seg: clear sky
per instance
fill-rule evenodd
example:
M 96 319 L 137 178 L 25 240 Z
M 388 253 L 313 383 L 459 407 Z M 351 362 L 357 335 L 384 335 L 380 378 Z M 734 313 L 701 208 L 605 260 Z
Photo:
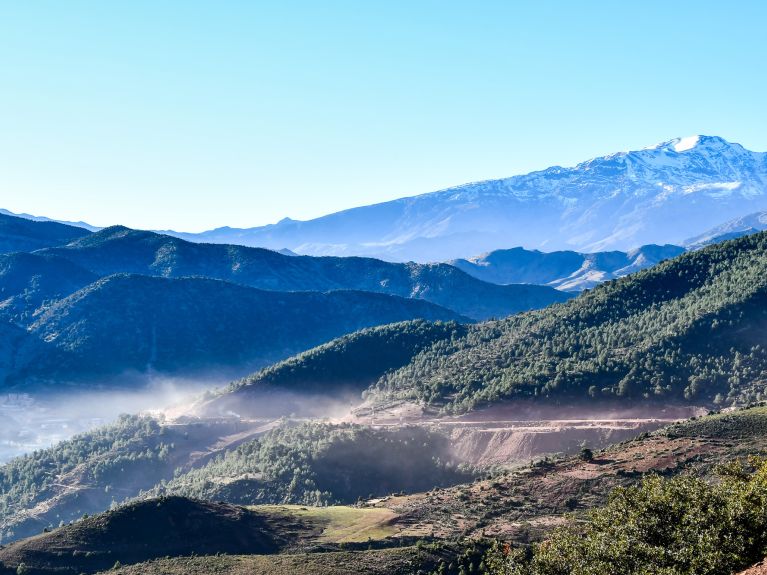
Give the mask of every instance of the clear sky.
M 197 231 L 223 225 L 245 227 L 274 222 L 285 216 L 305 219 L 346 208 L 430 191 L 471 181 L 507 176 L 698 133 L 719 135 L 758 151 L 767 151 L 767 1 L 536 1 L 363 0 L 338 1 L 132 0 L 116 1 L 0 0 L 0 208 L 103 225 L 118 223 L 140 228 Z

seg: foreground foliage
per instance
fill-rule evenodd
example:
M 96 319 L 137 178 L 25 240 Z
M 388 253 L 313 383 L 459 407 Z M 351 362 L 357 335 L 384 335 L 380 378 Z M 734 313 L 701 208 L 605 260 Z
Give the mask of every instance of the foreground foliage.
M 548 540 L 533 547 L 532 556 L 526 559 L 524 551 L 497 545 L 485 560 L 489 571 L 493 575 L 683 575 L 727 575 L 758 562 L 767 554 L 767 461 L 751 459 L 751 468 L 737 462 L 721 467 L 719 482 L 712 484 L 687 474 L 666 480 L 656 476 L 645 479 L 639 486 L 615 489 L 606 505 L 591 512 L 585 525 L 573 519 L 569 525 L 556 530 Z

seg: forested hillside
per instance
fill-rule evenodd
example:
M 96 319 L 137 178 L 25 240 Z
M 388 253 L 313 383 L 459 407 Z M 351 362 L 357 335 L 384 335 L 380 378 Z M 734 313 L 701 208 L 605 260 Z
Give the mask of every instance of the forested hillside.
M 358 499 L 404 491 L 421 491 L 437 485 L 451 485 L 472 479 L 474 471 L 455 460 L 446 436 L 420 428 L 376 429 L 355 425 L 334 425 L 315 422 L 266 427 L 230 450 L 218 452 L 218 439 L 247 429 L 233 420 L 222 422 L 192 421 L 187 424 L 162 422 L 150 417 L 123 416 L 116 423 L 0 465 L 0 542 L 14 540 L 72 520 L 139 496 L 172 494 L 247 504 L 264 503 L 297 503 L 308 504 L 353 503 Z
M 98 276 L 63 258 L 23 252 L 0 255 L 0 318 L 25 326 L 34 321 L 35 312 L 46 307 L 97 280 Z
M 767 234 L 761 233 L 683 255 L 640 273 L 604 284 L 565 304 L 471 327 L 466 336 L 418 355 L 410 364 L 382 378 L 373 394 L 379 398 L 403 398 L 444 406 L 450 410 L 464 410 L 501 399 L 515 397 L 587 398 L 622 397 L 632 400 L 659 398 L 720 404 L 760 397 L 767 375 Z
M 3 373 L 6 385 L 56 381 L 86 381 L 105 376 L 123 379 L 130 384 L 133 377 L 152 371 L 192 376 L 216 371 L 236 377 L 333 338 L 365 327 L 418 318 L 430 320 L 467 320 L 448 310 L 425 301 L 365 292 L 339 291 L 326 293 L 308 292 L 272 292 L 205 278 L 172 279 L 122 274 L 102 279 L 51 305 L 34 317 L 25 337 L 17 346 L 14 365 Z
M 151 417 L 126 416 L 112 424 L 62 442 L 51 448 L 13 459 L 0 467 L 0 541 L 38 533 L 45 527 L 78 518 L 84 513 L 107 509 L 113 500 L 121 501 L 125 496 L 136 494 L 130 487 L 148 488 L 170 475 L 179 463 L 176 454 L 176 444 L 183 452 L 184 433 L 162 426 Z M 56 486 L 73 473 L 81 484 L 98 486 L 92 490 L 71 488 L 63 493 Z M 52 507 L 55 512 L 43 519 L 24 512 L 39 506 L 43 508 Z
M 404 427 L 393 429 L 377 429 L 346 424 L 340 425 L 310 423 L 292 427 L 281 427 L 218 458 L 202 468 L 193 470 L 155 488 L 148 495 L 176 495 L 242 504 L 291 503 L 318 505 L 352 503 L 361 498 L 384 496 L 391 493 L 422 491 L 435 486 L 451 485 L 469 480 L 473 477 L 471 469 L 459 467 L 451 454 L 450 444 L 445 436 L 417 427 Z
M 271 366 L 232 384 L 224 391 L 207 398 L 198 408 L 201 413 L 210 414 L 236 413 L 240 415 L 274 413 L 280 415 L 293 412 L 300 413 L 315 399 L 341 398 L 346 394 L 357 396 L 385 373 L 407 364 L 415 355 L 439 341 L 459 338 L 467 334 L 468 326 L 454 322 L 428 322 L 421 319 L 365 329 L 336 339 Z

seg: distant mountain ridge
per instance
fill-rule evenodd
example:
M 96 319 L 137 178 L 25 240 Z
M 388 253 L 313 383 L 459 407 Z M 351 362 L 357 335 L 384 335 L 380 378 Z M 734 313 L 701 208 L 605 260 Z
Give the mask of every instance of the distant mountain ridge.
M 65 246 L 41 251 L 37 255 L 62 258 L 100 277 L 121 272 L 175 278 L 194 276 L 213 278 L 267 290 L 294 291 L 360 290 L 426 300 L 474 319 L 500 317 L 566 300 L 569 296 L 546 286 L 519 285 L 501 286 L 481 281 L 447 264 L 397 264 L 369 258 L 300 257 L 285 255 L 270 250 L 231 245 L 197 244 L 155 233 L 114 226 L 97 232 Z
M 65 244 L 88 234 L 87 230 L 50 221 L 34 221 L 5 214 L 3 209 L 0 213 L 0 254 L 24 251 L 30 251 Z
M 499 284 L 522 283 L 546 285 L 567 291 L 578 291 L 591 288 L 605 281 L 622 277 L 652 266 L 664 260 L 680 255 L 686 251 L 683 247 L 671 245 L 647 245 L 627 252 L 615 251 L 608 252 L 580 253 L 572 251 L 544 252 L 536 250 L 526 250 L 521 247 L 504 250 L 498 250 L 472 258 L 453 260 L 448 263 L 481 280 Z
M 239 246 L 189 243 L 178 238 L 116 226 L 93 233 L 62 225 L 67 230 L 76 229 L 78 237 L 66 245 L 0 255 L 0 385 L 22 387 L 35 384 L 92 382 L 101 378 L 133 385 L 155 375 L 199 376 L 216 372 L 220 379 L 242 376 L 263 366 L 359 329 L 410 320 L 467 322 L 493 316 L 499 317 L 565 300 L 571 296 L 546 286 L 523 285 L 501 286 L 478 280 L 450 265 L 396 264 L 368 258 L 324 258 L 285 255 L 269 250 Z M 7 217 L 28 226 L 50 225 Z
M 751 151 L 714 135 L 674 139 L 648 148 L 596 158 L 566 169 L 558 166 L 524 175 L 467 184 L 436 192 L 348 210 L 306 221 L 285 219 L 276 224 L 248 229 L 222 228 L 198 234 L 170 233 L 194 241 L 251 245 L 315 255 L 367 255 L 395 261 L 444 261 L 495 250 L 500 246 L 519 245 L 529 249 L 590 251 L 629 250 L 652 242 L 677 244 L 723 221 L 767 208 L 767 153 Z
M 695 249 L 723 241 L 767 230 L 767 211 L 761 211 L 733 219 L 710 229 L 705 232 L 685 241 L 685 245 L 691 249 Z
M 0 208 L 0 214 L 38 222 L 50 222 L 84 229 L 91 232 L 103 229 L 89 224 L 87 222 L 81 221 L 70 221 L 53 219 L 43 216 L 37 216 L 26 213 L 16 213 L 8 210 Z

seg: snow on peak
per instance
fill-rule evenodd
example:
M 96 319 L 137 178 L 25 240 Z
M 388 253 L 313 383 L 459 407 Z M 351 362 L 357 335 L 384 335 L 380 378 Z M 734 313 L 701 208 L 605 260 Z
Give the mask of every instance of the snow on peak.
M 680 138 L 674 139 L 673 149 L 677 152 L 683 152 L 691 149 L 697 146 L 701 138 L 698 134 L 693 136 L 691 136 Z
M 743 149 L 739 144 L 733 144 L 722 138 L 717 136 L 695 135 L 691 136 L 675 138 L 655 145 L 644 148 L 644 150 L 663 150 L 669 152 L 682 153 L 692 150 L 696 150 L 702 152 L 707 151 L 720 150 L 731 147 L 735 149 Z
M 644 150 L 667 150 L 679 153 L 693 149 L 699 144 L 704 137 L 699 135 L 695 135 L 691 136 L 676 138 L 653 145 L 645 147 Z

